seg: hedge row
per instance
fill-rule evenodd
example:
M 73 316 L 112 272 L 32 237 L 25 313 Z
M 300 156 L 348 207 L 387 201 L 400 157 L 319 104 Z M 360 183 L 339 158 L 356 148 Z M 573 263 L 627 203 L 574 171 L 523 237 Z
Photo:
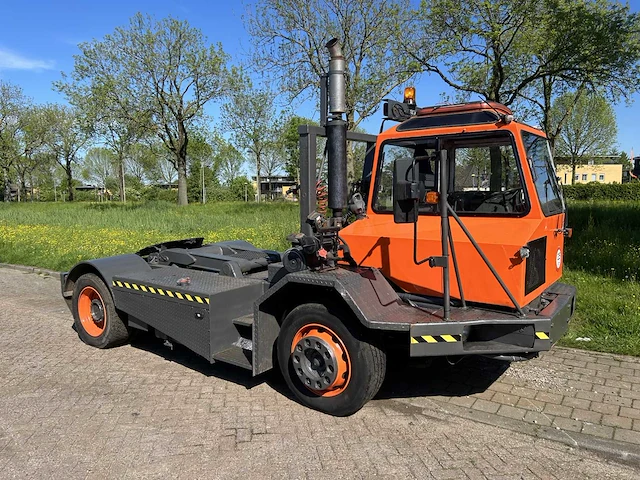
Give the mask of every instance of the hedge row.
M 623 200 L 640 201 L 640 182 L 636 181 L 622 184 L 612 183 L 614 184 L 603 184 L 594 182 L 585 184 L 567 185 L 563 186 L 563 190 L 565 199 L 576 200 Z

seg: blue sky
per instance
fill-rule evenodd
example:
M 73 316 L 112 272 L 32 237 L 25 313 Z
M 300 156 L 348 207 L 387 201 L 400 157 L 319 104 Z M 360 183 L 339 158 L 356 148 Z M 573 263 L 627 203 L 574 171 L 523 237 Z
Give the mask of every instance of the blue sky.
M 79 52 L 76 45 L 80 42 L 101 38 L 119 26 L 127 25 L 130 17 L 139 11 L 160 18 L 169 15 L 188 20 L 192 26 L 200 28 L 211 42 L 221 42 L 225 51 L 237 62 L 249 51 L 250 43 L 242 22 L 242 16 L 249 1 L 227 0 L 204 0 L 182 1 L 176 0 L 132 1 L 111 0 L 106 2 L 60 0 L 54 1 L 34 0 L 21 2 L 8 0 L 0 0 L 0 7 L 5 20 L 0 31 L 0 79 L 20 85 L 26 94 L 38 103 L 53 102 L 64 102 L 64 98 L 51 89 L 52 82 L 59 79 L 61 71 L 70 72 L 73 67 L 73 55 Z M 640 95 L 635 95 L 633 106 L 617 105 L 615 109 L 618 126 L 618 147 L 629 153 L 633 147 L 636 155 L 640 154 L 640 128 L 637 124 L 640 110 Z M 424 77 L 417 85 L 418 105 L 428 105 L 440 102 L 440 94 L 446 90 L 442 82 L 432 77 Z M 292 110 L 299 114 L 318 118 L 309 101 L 304 105 L 292 105 Z M 371 133 L 377 133 L 381 116 L 380 111 L 362 126 Z M 640 0 L 629 1 L 633 11 L 640 11 Z

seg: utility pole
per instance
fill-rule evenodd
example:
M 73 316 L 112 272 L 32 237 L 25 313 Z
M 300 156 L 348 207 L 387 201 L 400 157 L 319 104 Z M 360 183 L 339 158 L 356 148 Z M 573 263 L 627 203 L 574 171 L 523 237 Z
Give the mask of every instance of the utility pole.
M 206 196 L 205 177 L 205 165 L 204 160 L 201 164 L 201 168 L 202 186 L 202 204 L 206 204 Z

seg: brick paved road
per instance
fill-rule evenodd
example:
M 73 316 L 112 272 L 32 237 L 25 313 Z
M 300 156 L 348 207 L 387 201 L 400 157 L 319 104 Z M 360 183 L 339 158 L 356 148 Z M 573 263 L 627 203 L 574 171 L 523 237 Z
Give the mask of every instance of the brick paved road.
M 71 328 L 71 316 L 59 296 L 57 279 L 0 268 L 0 478 L 137 478 L 141 477 L 214 478 L 369 478 L 373 477 L 464 478 L 637 478 L 640 466 L 634 454 L 639 433 L 640 363 L 635 359 L 558 349 L 538 360 L 509 368 L 486 360 L 465 361 L 455 367 L 441 363 L 430 368 L 392 368 L 378 398 L 350 418 L 332 418 L 304 408 L 291 400 L 281 381 L 271 374 L 253 381 L 245 371 L 222 365 L 211 365 L 180 348 L 170 352 L 157 341 L 141 338 L 132 346 L 103 351 L 84 346 Z M 623 464 L 611 460 L 622 452 L 630 453 Z

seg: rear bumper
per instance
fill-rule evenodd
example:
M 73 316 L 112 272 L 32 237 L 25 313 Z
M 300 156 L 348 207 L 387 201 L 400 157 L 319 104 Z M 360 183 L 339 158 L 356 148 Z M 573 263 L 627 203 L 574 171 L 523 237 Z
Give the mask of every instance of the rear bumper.
M 524 317 L 514 317 L 508 320 L 504 319 L 473 321 L 426 323 L 413 324 L 410 328 L 410 357 L 461 355 L 510 355 L 532 353 L 549 350 L 554 343 L 561 338 L 568 328 L 568 323 L 574 312 L 576 291 L 573 286 L 560 283 L 555 283 L 542 294 L 542 299 L 549 303 L 539 312 L 530 312 Z

